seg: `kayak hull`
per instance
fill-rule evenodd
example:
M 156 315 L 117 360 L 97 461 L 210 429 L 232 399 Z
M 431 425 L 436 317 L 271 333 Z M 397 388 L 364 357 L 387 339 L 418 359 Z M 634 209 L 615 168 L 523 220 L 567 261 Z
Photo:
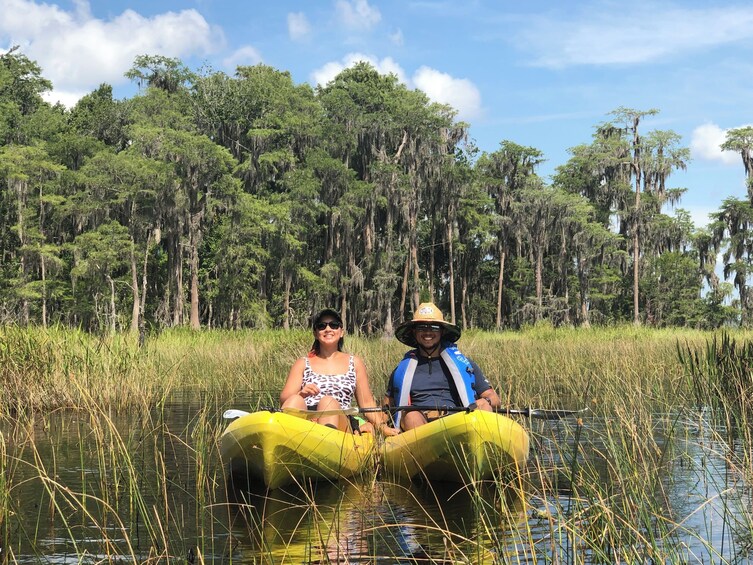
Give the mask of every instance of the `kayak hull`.
M 334 480 L 350 477 L 362 471 L 372 459 L 374 444 L 372 434 L 358 435 L 347 433 L 301 418 L 278 412 L 259 411 L 236 419 L 227 426 L 220 438 L 220 450 L 223 463 L 228 464 L 233 473 L 245 473 L 249 478 L 262 481 L 267 488 L 273 489 L 292 484 L 321 479 Z
M 428 480 L 468 483 L 480 480 L 488 480 L 509 472 L 519 473 L 525 465 L 529 454 L 529 437 L 525 429 L 516 421 L 506 416 L 481 410 L 454 413 L 386 439 L 382 457 L 385 473 L 389 476 L 408 479 L 421 478 Z

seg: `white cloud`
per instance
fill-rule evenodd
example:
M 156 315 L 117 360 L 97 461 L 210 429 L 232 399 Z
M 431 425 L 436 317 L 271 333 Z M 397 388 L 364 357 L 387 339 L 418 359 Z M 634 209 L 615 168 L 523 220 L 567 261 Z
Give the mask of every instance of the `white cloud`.
M 573 10 L 564 15 L 529 17 L 530 25 L 518 35 L 518 46 L 535 54 L 534 64 L 545 67 L 560 68 L 572 65 L 634 64 L 673 56 L 679 53 L 698 50 L 753 39 L 753 7 L 743 5 L 726 7 L 694 8 L 679 8 L 659 3 L 646 2 L 601 4 L 590 2 L 577 11 Z
M 404 45 L 404 38 L 402 30 L 398 29 L 393 33 L 389 35 L 390 41 L 395 45 L 401 47 Z
M 90 91 L 66 91 L 55 89 L 54 91 L 42 93 L 43 99 L 51 104 L 61 103 L 64 107 L 71 108 L 83 97 Z
M 233 73 L 238 66 L 250 66 L 255 65 L 261 62 L 262 58 L 258 51 L 253 46 L 245 46 L 238 49 L 229 56 L 223 59 L 223 68 Z
M 481 114 L 481 96 L 477 87 L 469 79 L 460 79 L 428 67 L 423 66 L 416 71 L 413 77 L 413 81 L 418 88 L 425 92 L 430 99 L 449 105 L 458 110 L 458 118 L 462 120 L 469 120 Z
M 706 228 L 711 222 L 709 215 L 718 211 L 718 209 L 710 205 L 691 205 L 689 206 L 682 206 L 689 214 L 692 222 L 696 228 Z
M 311 73 L 311 80 L 314 84 L 324 86 L 326 85 L 346 67 L 345 65 L 339 62 L 329 62 Z
M 352 30 L 359 30 L 370 29 L 381 21 L 381 14 L 378 8 L 370 6 L 367 0 L 337 0 L 336 5 L 336 10 L 339 17 L 346 27 Z
M 353 66 L 359 62 L 366 62 L 370 64 L 381 74 L 395 74 L 401 83 L 407 83 L 405 73 L 398 63 L 389 57 L 380 60 L 375 57 L 359 53 L 350 53 L 340 61 L 326 63 L 326 64 L 313 72 L 311 76 L 312 82 L 324 86 L 345 69 Z
M 300 12 L 295 13 L 290 13 L 287 15 L 288 33 L 291 40 L 298 41 L 306 38 L 310 32 L 310 25 L 304 13 Z
M 361 61 L 368 62 L 381 74 L 391 73 L 396 75 L 400 82 L 411 88 L 417 88 L 421 90 L 433 101 L 449 105 L 458 111 L 458 118 L 462 120 L 469 120 L 480 115 L 482 111 L 480 91 L 469 79 L 460 79 L 425 66 L 418 69 L 409 80 L 399 64 L 389 57 L 380 60 L 375 57 L 358 53 L 350 53 L 340 61 L 329 62 L 312 73 L 311 78 L 315 84 L 325 85 L 343 70 L 352 66 Z
M 136 56 L 146 54 L 180 58 L 211 53 L 225 44 L 222 32 L 211 26 L 196 10 L 190 9 L 177 12 L 167 12 L 151 17 L 145 17 L 130 9 L 108 20 L 92 18 L 87 1 L 76 0 L 74 11 L 66 11 L 55 4 L 44 4 L 29 0 L 0 0 L 0 41 L 11 45 L 18 44 L 25 55 L 39 63 L 45 77 L 51 80 L 56 91 L 49 99 L 72 95 L 77 92 L 87 92 L 104 81 L 114 85 L 128 81 L 122 76 L 132 65 Z
M 692 156 L 696 159 L 710 161 L 718 161 L 728 165 L 740 165 L 741 159 L 737 153 L 730 151 L 722 151 L 720 147 L 725 140 L 727 131 L 712 123 L 707 123 L 694 129 L 691 136 L 691 150 Z

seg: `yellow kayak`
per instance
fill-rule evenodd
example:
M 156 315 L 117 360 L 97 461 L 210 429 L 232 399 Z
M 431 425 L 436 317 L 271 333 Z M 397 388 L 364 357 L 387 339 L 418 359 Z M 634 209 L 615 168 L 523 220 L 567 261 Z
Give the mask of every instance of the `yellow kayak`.
M 454 413 L 398 435 L 386 438 L 383 451 L 383 465 L 387 476 L 467 483 L 472 481 L 490 479 L 502 472 L 510 471 L 519 472 L 525 465 L 529 452 L 529 437 L 525 429 L 514 420 L 506 416 L 481 410 Z
M 308 479 L 328 479 L 333 480 L 353 476 L 365 468 L 373 452 L 374 442 L 372 434 L 356 435 L 339 431 L 303 418 L 280 412 L 260 411 L 241 416 L 229 424 L 220 436 L 220 449 L 223 462 L 229 463 L 233 472 L 247 473 L 250 478 L 262 480 L 268 488 L 273 489 L 295 483 L 301 483 Z

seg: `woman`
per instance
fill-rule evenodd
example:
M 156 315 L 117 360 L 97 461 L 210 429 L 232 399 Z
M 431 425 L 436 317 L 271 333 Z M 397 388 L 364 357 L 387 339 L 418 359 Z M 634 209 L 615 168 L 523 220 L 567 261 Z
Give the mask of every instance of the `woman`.
M 315 316 L 313 322 L 314 343 L 311 350 L 306 357 L 298 359 L 293 365 L 280 395 L 281 408 L 292 408 L 325 411 L 350 408 L 353 395 L 359 407 L 367 408 L 376 406 L 369 384 L 367 372 L 363 362 L 359 357 L 342 352 L 344 330 L 342 320 L 337 312 L 331 309 L 324 309 Z M 362 425 L 362 431 L 371 431 L 375 428 L 388 435 L 392 435 L 398 431 L 386 426 L 386 414 L 379 412 L 368 412 L 364 414 L 370 423 Z M 333 414 L 315 418 L 318 423 L 344 431 L 351 430 L 349 418 L 342 414 Z

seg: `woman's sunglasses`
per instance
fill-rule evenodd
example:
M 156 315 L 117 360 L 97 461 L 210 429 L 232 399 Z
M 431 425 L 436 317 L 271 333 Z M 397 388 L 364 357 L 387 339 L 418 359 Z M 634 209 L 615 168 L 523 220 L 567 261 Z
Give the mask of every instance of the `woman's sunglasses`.
M 328 325 L 331 329 L 336 330 L 342 328 L 342 323 L 335 321 L 331 321 L 327 322 L 319 322 L 314 325 L 315 329 L 319 331 L 324 330 Z

